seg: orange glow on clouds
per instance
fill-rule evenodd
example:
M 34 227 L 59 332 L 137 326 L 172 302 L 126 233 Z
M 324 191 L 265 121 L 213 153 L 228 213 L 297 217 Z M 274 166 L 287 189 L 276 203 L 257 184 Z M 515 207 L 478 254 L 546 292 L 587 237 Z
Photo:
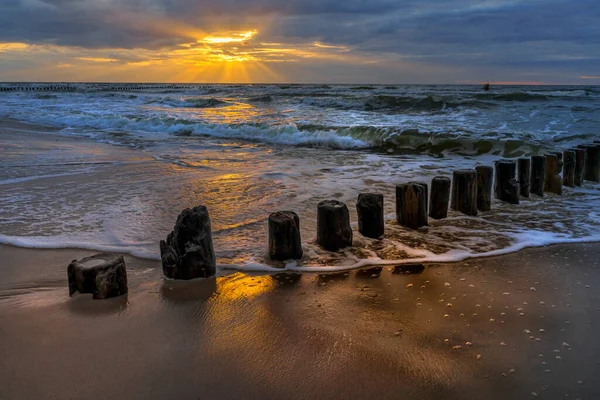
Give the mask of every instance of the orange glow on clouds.
M 256 29 L 206 32 L 196 31 L 191 27 L 179 26 L 176 33 L 190 37 L 190 41 L 181 44 L 159 49 L 129 49 L 113 48 L 97 49 L 52 45 L 39 45 L 23 43 L 0 43 L 0 51 L 4 58 L 17 62 L 30 61 L 46 80 L 60 80 L 66 73 L 70 80 L 88 81 L 101 80 L 114 80 L 116 76 L 125 81 L 204 82 L 225 83 L 281 82 L 286 81 L 286 77 L 274 71 L 268 64 L 295 63 L 304 60 L 318 59 L 345 62 L 363 63 L 368 60 L 350 54 L 350 48 L 319 42 L 286 44 L 281 42 L 264 42 L 252 43 L 251 39 L 258 37 L 260 32 Z M 151 25 L 156 31 L 165 32 L 169 31 L 169 26 L 164 22 Z

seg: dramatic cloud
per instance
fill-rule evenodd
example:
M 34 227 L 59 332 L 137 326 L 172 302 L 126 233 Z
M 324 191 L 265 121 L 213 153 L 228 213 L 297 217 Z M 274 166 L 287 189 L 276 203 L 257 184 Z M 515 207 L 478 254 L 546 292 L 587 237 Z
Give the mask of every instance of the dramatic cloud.
M 174 72 L 181 80 L 206 79 L 191 73 L 189 68 L 215 66 L 220 63 L 246 63 L 246 76 L 230 71 L 230 75 L 252 80 L 398 82 L 459 82 L 488 80 L 539 81 L 554 83 L 600 83 L 597 77 L 600 58 L 600 2 L 593 0 L 286 0 L 3 0 L 0 4 L 0 79 L 29 79 L 27 73 L 43 79 L 42 68 L 57 79 L 69 69 L 78 66 L 81 80 L 98 78 L 81 72 L 94 70 L 102 76 L 102 67 L 114 79 L 124 79 L 140 74 L 133 69 L 146 66 L 146 79 L 172 80 Z M 255 69 L 254 76 L 247 69 Z M 161 78 L 160 73 L 171 74 Z

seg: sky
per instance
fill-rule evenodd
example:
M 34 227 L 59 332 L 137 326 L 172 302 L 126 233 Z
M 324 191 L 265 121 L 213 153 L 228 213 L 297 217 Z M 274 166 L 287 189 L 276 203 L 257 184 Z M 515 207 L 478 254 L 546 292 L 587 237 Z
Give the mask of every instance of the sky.
M 42 81 L 259 83 L 479 83 L 489 81 L 493 83 L 600 84 L 600 0 L 122 0 L 0 0 L 0 81 Z

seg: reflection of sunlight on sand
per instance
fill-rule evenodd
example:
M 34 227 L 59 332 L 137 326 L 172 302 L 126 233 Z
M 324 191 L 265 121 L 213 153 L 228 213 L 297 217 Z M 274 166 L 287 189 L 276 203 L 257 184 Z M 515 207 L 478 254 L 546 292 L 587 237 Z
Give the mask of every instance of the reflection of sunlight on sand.
M 233 273 L 235 274 L 217 278 L 217 289 L 219 293 L 219 299 L 231 300 L 248 299 L 264 294 L 268 293 L 274 290 L 276 283 L 272 276 L 250 276 L 240 273 Z
M 427 310 L 417 307 L 410 299 L 402 305 L 391 303 L 391 299 L 397 294 L 381 280 L 367 279 L 359 281 L 359 286 L 367 283 L 374 287 L 379 285 L 383 291 L 378 298 L 369 297 L 358 287 L 338 286 L 334 281 L 323 287 L 315 288 L 300 286 L 287 289 L 299 292 L 290 298 L 280 296 L 276 279 L 272 276 L 252 276 L 236 273 L 218 279 L 218 294 L 213 300 L 206 322 L 206 340 L 210 340 L 212 356 L 230 360 L 233 371 L 268 386 L 275 394 L 286 376 L 292 376 L 299 365 L 313 365 L 315 370 L 314 383 L 321 381 L 344 381 L 346 373 L 360 369 L 363 361 L 379 370 L 396 371 L 399 382 L 409 376 L 419 381 L 446 387 L 454 385 L 474 368 L 475 364 L 464 364 L 463 355 L 442 350 L 437 339 L 443 326 L 438 323 L 425 325 L 399 338 L 391 333 L 401 326 L 416 326 L 417 314 L 424 313 L 427 319 Z M 287 304 L 293 306 L 295 317 L 288 319 Z M 381 306 L 380 301 L 389 302 L 389 306 Z M 416 276 L 409 278 L 419 281 L 423 277 Z M 388 308 L 399 308 L 396 313 Z

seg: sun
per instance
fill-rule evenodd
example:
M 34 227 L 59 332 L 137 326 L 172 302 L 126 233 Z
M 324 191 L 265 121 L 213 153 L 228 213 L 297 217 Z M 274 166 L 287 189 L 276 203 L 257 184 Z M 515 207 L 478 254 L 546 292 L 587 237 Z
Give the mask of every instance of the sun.
M 250 31 L 236 32 L 229 32 L 222 34 L 209 35 L 200 40 L 199 42 L 210 44 L 219 44 L 238 43 L 242 43 L 247 41 L 257 34 L 257 30 L 248 30 Z

